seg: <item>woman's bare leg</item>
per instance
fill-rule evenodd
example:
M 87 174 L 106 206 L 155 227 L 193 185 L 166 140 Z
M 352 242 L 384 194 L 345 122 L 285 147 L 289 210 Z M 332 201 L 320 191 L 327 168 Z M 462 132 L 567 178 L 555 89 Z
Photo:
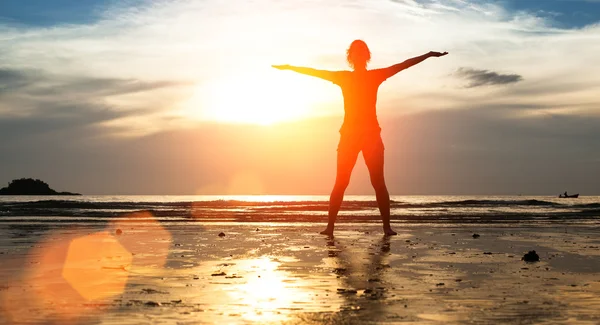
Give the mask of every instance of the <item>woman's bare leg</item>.
M 358 151 L 352 152 L 348 150 L 344 150 L 343 152 L 338 151 L 337 162 L 337 171 L 335 184 L 330 196 L 328 215 L 328 223 L 327 227 L 321 234 L 333 236 L 334 226 L 343 199 L 344 193 L 349 183 L 352 171 L 356 163 L 358 155 Z
M 383 224 L 383 228 L 385 235 L 396 235 L 397 233 L 391 229 L 390 220 L 390 202 L 389 193 L 386 186 L 384 176 L 384 153 L 383 144 L 381 143 L 370 149 L 362 152 L 369 171 L 371 183 L 376 193 L 376 197 Z

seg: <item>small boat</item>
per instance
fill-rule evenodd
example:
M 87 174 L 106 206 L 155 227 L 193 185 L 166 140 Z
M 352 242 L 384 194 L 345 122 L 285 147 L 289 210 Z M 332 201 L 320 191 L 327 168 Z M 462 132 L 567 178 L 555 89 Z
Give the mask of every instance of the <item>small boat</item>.
M 569 195 L 560 194 L 559 197 L 560 198 L 578 198 L 579 196 L 578 192 L 577 194 Z

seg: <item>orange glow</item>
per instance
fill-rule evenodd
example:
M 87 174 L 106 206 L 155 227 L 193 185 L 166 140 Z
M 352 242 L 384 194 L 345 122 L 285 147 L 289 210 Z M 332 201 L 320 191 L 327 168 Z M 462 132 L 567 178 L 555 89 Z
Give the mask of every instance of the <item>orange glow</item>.
M 19 279 L 14 279 L 13 284 L 8 290 L 3 291 L 0 301 L 3 311 L 13 323 L 38 323 L 42 320 L 49 323 L 53 320 L 58 324 L 77 323 L 77 319 L 83 315 L 88 316 L 104 308 L 102 304 L 96 305 L 84 297 L 85 292 L 81 289 L 89 283 L 103 282 L 98 287 L 101 292 L 105 292 L 106 288 L 111 288 L 111 293 L 120 294 L 123 288 L 118 292 L 114 291 L 114 270 L 100 268 L 103 265 L 96 260 L 107 261 L 108 256 L 101 256 L 100 252 L 105 252 L 104 243 L 96 241 L 90 241 L 90 238 L 101 238 L 108 234 L 102 235 L 95 234 L 84 236 L 77 234 L 67 236 L 63 233 L 60 237 L 50 236 L 42 240 L 30 251 L 26 260 L 27 267 Z M 89 262 L 88 269 L 96 265 L 97 269 L 94 274 L 87 273 L 79 275 L 77 279 L 71 278 L 69 282 L 63 276 L 64 272 L 70 273 L 69 269 Z M 97 298 L 106 297 L 106 294 L 87 294 L 88 297 Z M 80 251 L 80 256 L 74 255 L 68 256 L 70 251 Z M 122 282 L 126 280 L 120 274 L 116 282 Z M 85 260 L 78 260 L 81 256 Z
M 108 300 L 124 293 L 130 273 L 134 272 L 141 273 L 148 268 L 154 270 L 165 265 L 171 243 L 171 235 L 150 212 L 136 212 L 110 223 L 106 230 L 85 235 L 75 229 L 72 235 L 66 235 L 64 231 L 60 236 L 51 235 L 38 242 L 27 255 L 26 267 L 20 277 L 11 280 L 12 285 L 0 293 L 0 310 L 12 323 L 37 323 L 41 321 L 60 324 L 77 323 L 81 317 L 89 317 L 98 311 L 109 308 Z
M 64 304 L 73 306 L 73 310 L 78 308 L 83 301 L 82 297 L 62 278 L 61 273 L 68 246 L 69 240 L 62 240 L 56 241 L 56 238 L 48 238 L 40 242 L 42 247 L 32 249 L 26 262 L 28 265 L 21 279 L 15 279 L 14 285 L 2 292 L 1 306 L 8 319 L 15 323 L 26 322 L 34 322 L 39 315 L 32 313 L 33 310 L 42 310 L 52 302 L 56 302 L 52 307 L 57 317 L 67 321 L 70 317 L 63 312 L 65 312 Z
M 126 249 L 133 254 L 132 266 L 132 271 L 136 273 L 144 271 L 144 269 L 149 267 L 154 269 L 163 267 L 167 259 L 172 241 L 172 236 L 150 212 L 135 212 L 110 222 L 107 231 L 115 235 L 119 243 Z
M 252 75 L 237 75 L 233 77 L 217 80 L 205 85 L 200 85 L 184 107 L 182 114 L 189 118 L 200 120 L 234 123 L 268 125 L 279 122 L 296 120 L 310 117 L 316 115 L 315 106 L 334 99 L 340 94 L 334 86 L 325 87 L 319 82 L 306 78 L 274 72 L 267 69 Z
M 111 222 L 105 231 L 84 235 L 79 231 L 75 230 L 73 235 L 49 236 L 40 241 L 28 254 L 24 271 L 21 277 L 12 280 L 13 285 L 0 293 L 0 310 L 14 323 L 28 322 L 35 323 L 41 320 L 47 321 L 54 320 L 60 324 L 76 323 L 82 317 L 89 317 L 99 310 L 108 308 L 107 300 L 124 292 L 131 271 L 139 274 L 149 268 L 155 271 L 165 265 L 171 243 L 171 235 L 150 212 L 137 212 Z
M 132 261 L 131 253 L 120 244 L 115 237 L 105 231 L 77 238 L 73 240 L 69 246 L 62 274 L 63 278 L 82 296 L 87 300 L 99 300 L 123 293 L 127 281 L 128 271 Z

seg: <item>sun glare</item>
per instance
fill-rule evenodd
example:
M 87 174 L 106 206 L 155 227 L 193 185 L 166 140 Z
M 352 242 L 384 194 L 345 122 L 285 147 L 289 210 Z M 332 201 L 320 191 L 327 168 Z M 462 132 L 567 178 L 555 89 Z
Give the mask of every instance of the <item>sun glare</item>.
M 319 104 L 324 104 L 333 98 L 332 91 L 335 95 L 335 88 L 329 90 L 326 84 L 305 76 L 295 75 L 285 72 L 273 70 L 259 74 L 237 76 L 218 80 L 198 86 L 195 92 L 183 108 L 183 116 L 197 120 L 236 123 L 267 125 L 279 122 L 302 119 L 317 115 L 316 108 Z
M 279 269 L 279 263 L 272 260 L 268 257 L 263 256 L 261 258 L 250 260 L 244 262 L 240 261 L 243 267 L 256 271 L 259 276 L 247 276 L 247 280 L 239 285 L 236 289 L 229 292 L 232 300 L 239 303 L 238 308 L 244 318 L 250 321 L 257 321 L 263 323 L 269 323 L 284 320 L 289 316 L 279 310 L 286 309 L 290 309 L 295 307 L 295 301 L 309 301 L 311 292 L 292 284 L 294 282 L 289 273 Z M 246 309 L 240 308 L 246 305 Z

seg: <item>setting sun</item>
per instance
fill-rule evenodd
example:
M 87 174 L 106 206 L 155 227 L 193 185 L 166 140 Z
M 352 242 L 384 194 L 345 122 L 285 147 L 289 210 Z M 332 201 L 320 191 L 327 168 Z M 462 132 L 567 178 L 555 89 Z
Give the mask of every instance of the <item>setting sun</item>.
M 323 83 L 311 78 L 267 70 L 260 73 L 241 75 L 215 80 L 198 86 L 193 94 L 183 107 L 183 115 L 189 118 L 200 120 L 233 123 L 268 125 L 279 122 L 296 120 L 323 114 L 316 108 L 334 100 L 338 90 L 333 84 L 329 87 L 324 87 Z

